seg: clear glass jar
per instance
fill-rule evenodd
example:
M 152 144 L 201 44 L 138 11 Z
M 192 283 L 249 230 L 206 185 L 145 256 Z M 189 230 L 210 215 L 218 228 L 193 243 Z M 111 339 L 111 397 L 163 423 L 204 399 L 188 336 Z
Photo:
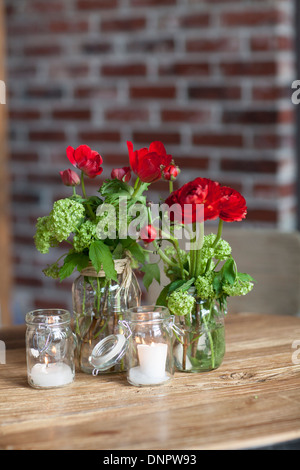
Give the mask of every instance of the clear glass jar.
M 185 372 L 200 372 L 209 371 L 218 368 L 222 363 L 225 353 L 225 333 L 224 316 L 225 312 L 220 308 L 219 304 L 213 301 L 196 299 L 196 307 L 194 311 L 184 316 L 176 316 L 175 323 L 179 328 L 173 350 L 175 366 L 177 370 Z
M 89 361 L 90 356 L 94 347 L 100 340 L 105 338 L 110 335 L 117 334 L 121 331 L 119 321 L 123 319 L 123 314 L 128 308 L 136 306 L 140 304 L 141 296 L 140 288 L 134 272 L 130 269 L 130 264 L 125 261 L 121 265 L 115 260 L 115 266 L 117 270 L 118 282 L 106 278 L 103 272 L 97 274 L 95 270 L 91 268 L 84 270 L 74 282 L 72 289 L 73 313 L 74 317 L 73 322 L 73 329 L 77 337 L 78 346 L 77 349 L 77 359 L 79 368 L 86 373 L 92 373 L 93 369 Z M 121 363 L 113 366 L 104 373 L 120 372 L 125 370 L 125 364 Z
M 111 364 L 121 360 L 125 354 L 127 369 L 127 379 L 130 384 L 136 386 L 151 386 L 164 384 L 172 378 L 174 373 L 173 350 L 172 352 L 174 318 L 170 315 L 169 311 L 166 307 L 154 306 L 144 306 L 129 309 L 125 312 L 124 319 L 119 323 L 123 328 L 123 333 L 118 335 L 108 337 L 105 341 L 101 341 L 94 349 L 90 361 L 95 369 L 95 373 L 104 369 Z
M 70 323 L 71 319 L 70 313 L 66 310 L 58 309 L 39 309 L 27 313 L 25 319 L 27 327 L 26 332 L 26 348 L 27 368 L 28 382 L 32 387 L 41 389 L 48 388 L 62 387 L 73 382 L 75 375 L 75 363 L 74 359 L 76 342 L 76 338 L 72 331 Z

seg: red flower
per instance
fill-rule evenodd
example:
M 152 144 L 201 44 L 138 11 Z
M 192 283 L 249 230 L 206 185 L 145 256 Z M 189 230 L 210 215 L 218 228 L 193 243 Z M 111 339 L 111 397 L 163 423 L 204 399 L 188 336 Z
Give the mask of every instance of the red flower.
M 130 167 L 125 167 L 121 168 L 113 169 L 111 173 L 111 178 L 113 179 L 117 179 L 125 182 L 129 182 L 131 178 L 131 174 Z
M 61 171 L 59 172 L 61 176 L 63 184 L 67 186 L 75 186 L 80 184 L 80 179 L 78 175 L 73 170 L 67 169 L 68 170 Z
M 247 210 L 246 201 L 244 197 L 237 191 L 231 188 L 227 187 L 220 187 L 222 196 L 221 201 L 220 215 L 219 216 L 223 221 L 228 222 L 240 221 L 245 218 L 247 214 Z
M 177 166 L 173 165 L 168 165 L 170 166 L 165 167 L 163 171 L 163 178 L 168 181 L 175 181 L 176 179 L 176 178 L 180 172 L 179 168 Z
M 101 166 L 103 162 L 102 158 L 97 151 L 92 150 L 86 145 L 80 145 L 75 151 L 70 145 L 66 150 L 67 156 L 70 162 L 90 178 L 94 178 L 102 173 L 103 169 Z
M 219 183 L 205 178 L 198 178 L 184 185 L 179 189 L 170 195 L 165 202 L 170 208 L 174 205 L 173 210 L 170 211 L 170 217 L 173 222 L 175 220 L 181 223 L 187 223 L 202 222 L 206 220 L 217 218 L 219 216 L 221 195 L 220 187 Z M 197 211 L 197 206 L 203 205 L 204 211 L 204 215 L 202 216 L 200 208 Z
M 145 243 L 149 243 L 153 242 L 156 238 L 157 236 L 157 232 L 154 226 L 150 225 L 146 225 L 148 226 L 143 227 L 140 232 L 140 237 Z
M 160 142 L 157 141 L 150 144 L 149 149 L 145 148 L 139 150 L 133 151 L 133 144 L 127 140 L 127 144 L 129 155 L 130 165 L 132 170 L 139 178 L 142 182 L 151 183 L 155 182 L 161 179 L 163 169 L 170 164 L 172 160 L 172 156 L 167 154 L 164 145 Z

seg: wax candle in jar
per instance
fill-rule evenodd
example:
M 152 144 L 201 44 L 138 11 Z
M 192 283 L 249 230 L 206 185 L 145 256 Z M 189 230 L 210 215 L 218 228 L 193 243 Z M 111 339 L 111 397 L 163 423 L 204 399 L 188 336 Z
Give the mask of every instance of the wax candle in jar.
M 144 344 L 137 344 L 137 350 L 139 362 L 139 366 L 135 367 L 130 370 L 130 380 L 141 385 L 158 384 L 163 382 L 168 379 L 166 372 L 166 364 L 168 345 L 164 343 L 156 343 L 152 342 L 150 345 Z
M 45 357 L 44 363 L 38 363 L 33 366 L 30 372 L 29 377 L 31 384 L 35 387 L 48 388 L 62 386 L 66 385 L 72 382 L 74 377 L 71 368 L 66 364 L 62 362 L 60 363 L 49 363 L 48 359 L 49 358 Z

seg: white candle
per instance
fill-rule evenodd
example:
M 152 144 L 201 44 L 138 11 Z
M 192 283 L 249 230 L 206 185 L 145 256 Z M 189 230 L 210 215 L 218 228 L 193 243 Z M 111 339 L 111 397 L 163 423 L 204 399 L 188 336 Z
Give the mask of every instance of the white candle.
M 166 373 L 166 362 L 168 345 L 163 343 L 153 343 L 150 345 L 141 344 L 137 345 L 138 356 L 140 365 L 131 369 L 129 373 L 129 380 L 137 385 L 152 385 L 162 383 L 169 379 L 169 377 Z
M 52 363 L 48 364 L 47 363 L 43 364 L 35 364 L 31 370 L 29 377 L 32 384 L 34 386 L 45 388 L 64 386 L 72 382 L 74 377 L 73 373 L 71 369 L 67 364 L 63 363 Z

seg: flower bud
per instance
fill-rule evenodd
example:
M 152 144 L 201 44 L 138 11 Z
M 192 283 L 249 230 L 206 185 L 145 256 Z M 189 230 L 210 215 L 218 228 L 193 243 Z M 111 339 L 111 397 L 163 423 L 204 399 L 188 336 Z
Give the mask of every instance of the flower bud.
M 61 176 L 63 184 L 67 186 L 75 186 L 80 184 L 80 179 L 78 175 L 73 171 L 69 169 L 62 171 L 59 172 Z
M 111 173 L 111 178 L 120 180 L 124 182 L 129 182 L 131 178 L 131 171 L 130 167 L 125 167 L 121 168 L 113 169 Z
M 175 181 L 177 177 L 180 172 L 180 170 L 177 166 L 173 165 L 169 165 L 163 169 L 163 176 L 164 180 L 171 181 Z
M 150 243 L 154 241 L 157 237 L 157 232 L 154 226 L 152 225 L 148 225 L 144 227 L 143 227 L 140 232 L 140 238 L 146 243 Z

